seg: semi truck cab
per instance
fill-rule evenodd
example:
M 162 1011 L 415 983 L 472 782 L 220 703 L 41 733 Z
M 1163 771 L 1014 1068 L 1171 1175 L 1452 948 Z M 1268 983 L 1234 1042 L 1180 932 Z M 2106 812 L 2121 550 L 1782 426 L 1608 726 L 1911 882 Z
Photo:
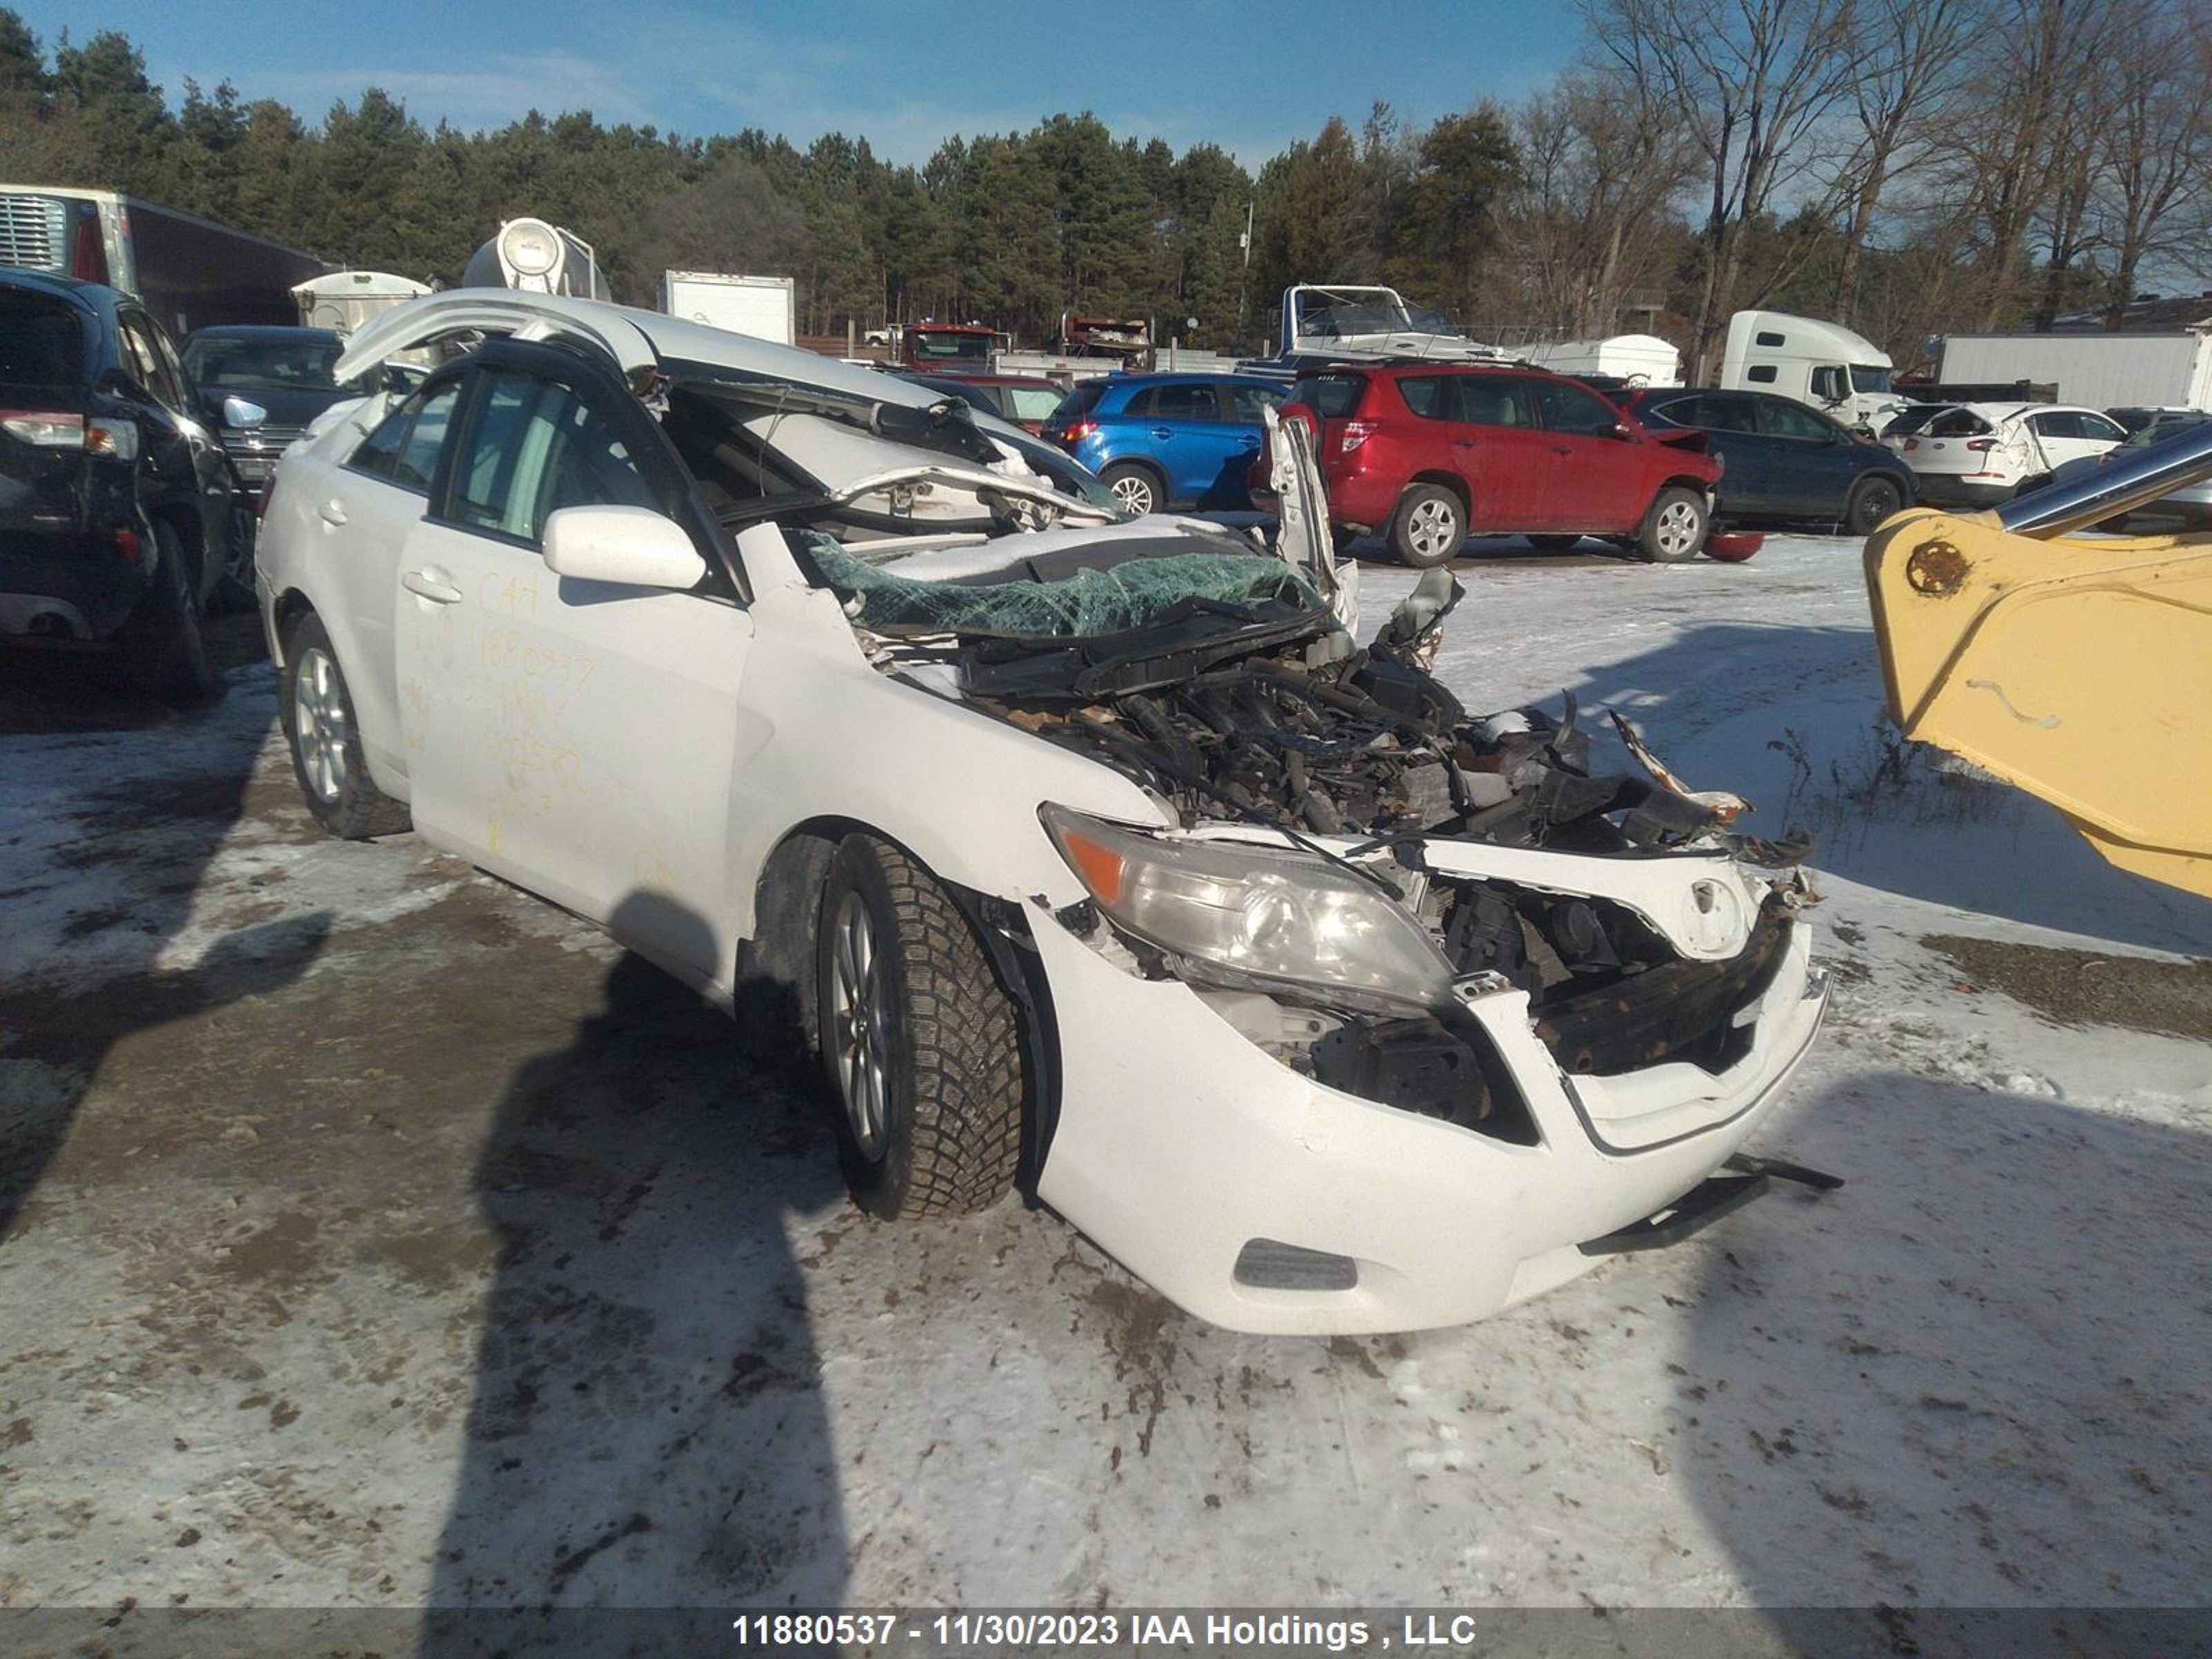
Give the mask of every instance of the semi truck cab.
M 1907 401 L 1892 390 L 1893 360 L 1869 340 L 1839 324 L 1776 312 L 1749 310 L 1734 313 L 1728 331 L 1720 379 L 1721 389 L 1765 392 L 1786 397 L 1825 412 L 1847 426 L 1876 432 L 1888 417 L 1905 409 Z

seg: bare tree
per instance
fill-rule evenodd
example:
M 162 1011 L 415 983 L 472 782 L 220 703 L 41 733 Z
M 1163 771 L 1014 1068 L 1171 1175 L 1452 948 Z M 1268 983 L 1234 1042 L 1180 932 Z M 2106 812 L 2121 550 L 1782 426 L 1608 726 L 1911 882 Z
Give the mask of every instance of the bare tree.
M 1989 9 L 1988 0 L 1862 0 L 1856 19 L 1857 69 L 1850 83 L 1850 100 L 1858 135 L 1834 184 L 1844 206 L 1844 237 L 1836 278 L 1833 314 L 1838 322 L 1851 323 L 1856 308 L 1863 256 L 1885 194 L 1895 182 L 1927 161 L 1941 142 L 1936 117 L 1965 82 L 1970 61 L 1965 49 Z
M 1698 174 L 1700 153 L 1686 126 L 1676 118 L 1652 119 L 1621 100 L 1607 80 L 1584 74 L 1569 76 L 1531 98 L 1513 114 L 1513 130 L 1520 161 L 1519 175 L 1504 205 L 1504 244 L 1515 251 L 1506 269 L 1518 278 L 1517 309 L 1527 321 L 1551 325 L 1570 337 L 1592 337 L 1613 331 L 1635 291 L 1663 289 L 1684 234 L 1673 205 Z
M 1830 118 L 1857 75 L 1853 0 L 1577 0 L 1595 37 L 1596 48 L 1638 109 L 1655 118 L 1679 119 L 1692 133 L 1702 160 L 1704 269 L 1692 351 L 1692 368 L 1702 379 L 1741 283 L 1744 224 L 1771 211 L 1780 194 L 1809 175 L 1829 135 Z
M 2107 6 L 2072 0 L 1999 0 L 1980 33 L 1975 74 L 1951 108 L 1944 132 L 1945 171 L 1938 189 L 1960 206 L 1961 240 L 1984 281 L 1979 326 L 1993 329 L 2017 313 L 2028 270 L 2030 240 L 2040 223 L 2048 240 L 2071 245 L 2061 199 L 2077 183 L 2083 160 L 2084 88 L 2092 80 L 2112 13 Z
M 2199 265 L 2212 221 L 2212 4 L 2204 0 L 2130 0 L 2120 7 L 2109 38 L 2110 83 L 2092 203 L 2111 261 L 2106 312 L 2106 326 L 2118 328 L 2146 268 L 2165 262 Z

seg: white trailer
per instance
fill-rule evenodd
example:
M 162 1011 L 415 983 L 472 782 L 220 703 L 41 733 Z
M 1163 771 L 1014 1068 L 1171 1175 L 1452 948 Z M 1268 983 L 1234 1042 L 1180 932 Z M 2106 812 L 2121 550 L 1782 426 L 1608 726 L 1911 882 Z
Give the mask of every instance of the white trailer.
M 1838 323 L 1771 311 L 1745 310 L 1733 314 L 1728 331 L 1719 384 L 1721 389 L 1761 391 L 1787 397 L 1831 415 L 1844 424 L 1878 430 L 1884 419 L 1905 409 L 1906 402 L 1891 390 L 1892 359 L 1869 340 Z
M 428 284 L 401 276 L 371 270 L 346 270 L 319 276 L 295 285 L 291 291 L 300 307 L 300 322 L 307 326 L 327 328 L 346 336 L 386 310 L 433 292 Z
M 1563 374 L 1602 374 L 1653 387 L 1674 387 L 1682 385 L 1680 351 L 1667 341 L 1649 334 L 1626 334 L 1595 339 L 1546 342 L 1526 348 L 1523 354 L 1530 363 Z
M 663 276 L 660 309 L 666 314 L 790 347 L 796 342 L 795 281 L 793 277 L 692 271 L 668 270 Z
M 2060 403 L 2105 409 L 2131 407 L 2212 410 L 2212 317 L 2183 329 L 2153 331 L 2088 331 L 1952 335 L 1942 340 L 1938 379 L 1945 384 L 1999 384 L 2021 380 L 2052 386 Z

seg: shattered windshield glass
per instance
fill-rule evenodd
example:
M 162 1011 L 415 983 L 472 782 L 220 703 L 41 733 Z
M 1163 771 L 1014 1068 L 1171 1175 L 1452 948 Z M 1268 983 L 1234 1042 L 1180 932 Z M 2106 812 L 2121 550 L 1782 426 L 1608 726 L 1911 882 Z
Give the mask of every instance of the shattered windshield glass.
M 829 537 L 809 534 L 803 540 L 826 585 L 845 599 L 855 621 L 877 632 L 920 634 L 984 634 L 1024 639 L 1070 639 L 1141 630 L 1194 605 L 1218 607 L 1224 632 L 1270 615 L 1281 618 L 1312 611 L 1317 622 L 1326 616 L 1318 593 L 1301 574 L 1275 558 L 1255 555 L 1200 553 L 1135 558 L 1076 571 L 1057 580 L 966 581 L 905 577 L 847 550 Z

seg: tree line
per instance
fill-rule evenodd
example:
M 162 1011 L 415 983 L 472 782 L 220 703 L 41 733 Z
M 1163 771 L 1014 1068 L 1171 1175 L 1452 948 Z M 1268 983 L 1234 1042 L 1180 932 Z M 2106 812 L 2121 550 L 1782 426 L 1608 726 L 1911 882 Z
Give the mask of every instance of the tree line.
M 1054 338 L 1063 313 L 1148 316 L 1191 344 L 1246 350 L 1271 338 L 1278 296 L 1291 281 L 1386 282 L 1502 344 L 1643 329 L 1668 335 L 1709 366 L 1730 312 L 1755 304 L 1846 320 L 1909 362 L 1932 334 L 2040 325 L 2086 307 L 2115 325 L 2146 283 L 2203 281 L 2212 253 L 2212 0 L 1577 0 L 1587 41 L 1577 66 L 1516 105 L 1485 100 L 1431 122 L 1407 121 L 1382 100 L 1250 167 L 1218 147 L 1120 138 L 1091 113 L 1054 115 L 1024 131 L 949 137 L 920 167 L 885 161 L 863 137 L 830 132 L 802 147 L 758 129 L 704 137 L 538 112 L 493 131 L 429 125 L 374 87 L 309 120 L 280 101 L 187 82 L 173 102 L 124 33 L 41 42 L 15 13 L 0 8 L 0 153 L 15 179 L 114 187 L 308 248 L 333 261 L 449 283 L 501 220 L 528 212 L 562 224 L 593 245 L 621 299 L 650 304 L 664 268 L 769 271 L 797 278 L 803 331 L 828 334 L 928 317 L 986 319 L 1031 343 Z

